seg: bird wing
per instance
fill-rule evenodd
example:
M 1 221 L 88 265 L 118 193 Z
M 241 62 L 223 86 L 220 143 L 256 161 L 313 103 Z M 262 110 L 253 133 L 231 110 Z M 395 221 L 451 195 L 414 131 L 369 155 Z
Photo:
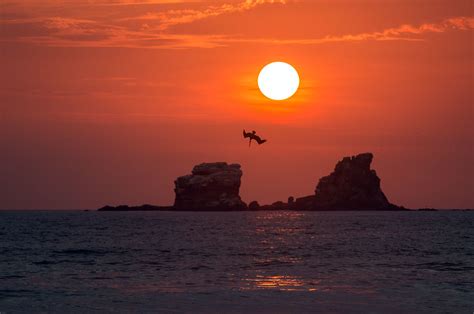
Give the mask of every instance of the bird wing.
M 243 129 L 243 134 L 244 138 L 246 138 L 251 137 L 251 133 L 244 132 L 246 131 L 244 130 Z

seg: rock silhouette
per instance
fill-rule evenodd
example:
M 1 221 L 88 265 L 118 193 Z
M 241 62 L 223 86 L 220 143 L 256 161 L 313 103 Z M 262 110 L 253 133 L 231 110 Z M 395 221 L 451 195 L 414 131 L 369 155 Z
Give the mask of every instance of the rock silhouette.
M 111 206 L 105 206 L 97 210 L 100 211 L 167 211 L 175 209 L 171 206 L 158 206 L 146 204 L 140 206 L 136 206 L 120 205 L 115 207 Z
M 320 179 L 316 187 L 313 205 L 313 210 L 374 210 L 379 209 L 384 210 L 393 209 L 397 209 L 397 206 L 391 204 L 380 188 L 380 180 L 375 170 L 369 168 L 374 157 L 372 153 L 364 153 L 356 156 L 349 157 L 345 157 L 337 163 L 335 169 L 331 174 Z
M 334 170 L 331 174 L 320 179 L 316 187 L 315 194 L 295 199 L 290 196 L 287 203 L 280 201 L 275 202 L 270 205 L 266 205 L 251 208 L 257 210 L 311 210 L 315 211 L 332 210 L 404 210 L 404 208 L 391 204 L 381 189 L 380 184 L 380 180 L 375 171 L 370 168 L 373 157 L 373 153 L 364 153 L 356 156 L 349 157 L 345 157 L 337 163 Z
M 243 210 L 248 209 L 246 205 L 241 199 L 239 195 L 242 173 L 240 164 L 228 164 L 224 162 L 217 162 L 215 163 L 203 163 L 194 167 L 191 174 L 177 178 L 175 182 L 175 198 L 174 209 L 179 210 L 189 210 L 194 211 L 199 210 L 203 211 L 216 210 Z
M 146 205 L 135 207 L 121 206 L 115 207 L 107 206 L 99 209 L 103 211 L 146 210 L 171 210 L 204 211 L 260 210 L 311 210 L 315 211 L 330 210 L 407 210 L 390 203 L 380 187 L 380 180 L 375 171 L 370 168 L 373 157 L 373 153 L 365 153 L 350 157 L 345 157 L 337 163 L 333 172 L 329 175 L 321 178 L 316 187 L 314 195 L 297 198 L 290 196 L 287 203 L 280 201 L 275 202 L 270 205 L 260 205 L 255 201 L 248 206 L 241 200 L 239 193 L 241 182 L 242 172 L 240 164 L 229 164 L 225 162 L 203 163 L 195 166 L 191 174 L 179 177 L 175 181 L 175 201 L 173 206 L 160 206 Z
M 248 208 L 248 209 L 252 211 L 259 210 L 260 208 L 260 206 L 258 202 L 257 201 L 253 201 L 249 203 Z
M 310 196 L 301 197 L 296 199 L 293 205 L 292 204 L 293 209 L 300 210 L 313 210 L 314 208 L 314 204 L 315 196 L 313 195 L 308 195 Z

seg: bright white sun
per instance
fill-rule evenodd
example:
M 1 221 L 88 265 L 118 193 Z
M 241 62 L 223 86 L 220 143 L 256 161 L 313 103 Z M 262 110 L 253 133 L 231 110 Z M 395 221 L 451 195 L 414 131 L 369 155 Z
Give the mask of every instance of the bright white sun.
M 266 65 L 260 72 L 258 79 L 258 85 L 261 92 L 267 97 L 273 100 L 284 100 L 289 98 L 295 94 L 299 86 L 299 76 L 294 67 L 287 63 L 281 62 L 273 62 Z

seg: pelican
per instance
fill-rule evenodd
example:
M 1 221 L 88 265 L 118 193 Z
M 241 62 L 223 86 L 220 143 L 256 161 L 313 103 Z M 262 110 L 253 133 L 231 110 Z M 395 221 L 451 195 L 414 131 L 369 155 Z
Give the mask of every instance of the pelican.
M 263 140 L 258 136 L 256 135 L 256 131 L 254 130 L 251 132 L 246 132 L 244 128 L 243 133 L 244 138 L 249 138 L 249 148 L 251 145 L 252 140 L 255 140 L 259 145 L 264 143 L 268 140 Z

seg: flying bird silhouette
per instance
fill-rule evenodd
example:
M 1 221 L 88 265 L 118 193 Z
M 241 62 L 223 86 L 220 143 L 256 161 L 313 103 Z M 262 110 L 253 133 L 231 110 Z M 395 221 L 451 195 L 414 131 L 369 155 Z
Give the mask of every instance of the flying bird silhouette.
M 255 140 L 259 145 L 264 143 L 268 140 L 263 140 L 258 136 L 256 135 L 256 131 L 248 132 L 244 131 L 246 130 L 244 128 L 243 133 L 244 138 L 249 138 L 249 148 L 251 145 L 252 140 Z

